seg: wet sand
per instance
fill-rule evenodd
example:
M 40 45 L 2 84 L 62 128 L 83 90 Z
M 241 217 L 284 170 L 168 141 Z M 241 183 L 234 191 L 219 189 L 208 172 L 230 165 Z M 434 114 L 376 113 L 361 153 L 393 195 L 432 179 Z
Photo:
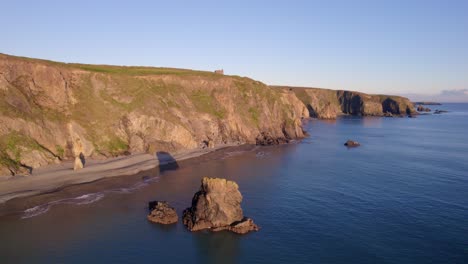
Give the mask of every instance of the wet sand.
M 97 181 L 106 178 L 128 175 L 135 175 L 141 172 L 153 169 L 159 166 L 173 163 L 202 156 L 214 151 L 229 147 L 233 147 L 233 145 L 223 145 L 216 148 L 206 149 L 199 149 L 177 153 L 172 155 L 168 153 L 158 153 L 157 155 L 143 154 L 137 154 L 103 160 L 87 160 L 85 168 L 75 171 L 73 169 L 73 162 L 69 161 L 61 164 L 48 166 L 34 170 L 32 175 L 28 176 L 18 176 L 0 180 L 0 204 L 4 203 L 11 199 L 24 197 L 47 193 L 55 192 L 68 186 L 89 183 Z
M 171 156 L 157 158 L 147 154 L 140 154 L 100 161 L 90 161 L 87 167 L 79 171 L 74 171 L 70 162 L 45 168 L 31 176 L 5 180 L 0 182 L 0 198 L 4 199 L 0 205 L 0 216 L 11 216 L 15 217 L 19 214 L 23 214 L 25 210 L 49 203 L 68 199 L 102 191 L 117 192 L 123 192 L 141 184 L 145 184 L 158 179 L 159 174 L 164 171 L 177 169 L 182 166 L 191 166 L 204 161 L 216 159 L 224 156 L 226 152 L 249 151 L 256 147 L 252 145 L 243 145 L 241 146 L 224 146 L 213 149 L 205 149 L 183 153 L 175 154 Z M 15 192 L 4 193 L 8 186 L 12 189 L 21 190 L 20 192 Z

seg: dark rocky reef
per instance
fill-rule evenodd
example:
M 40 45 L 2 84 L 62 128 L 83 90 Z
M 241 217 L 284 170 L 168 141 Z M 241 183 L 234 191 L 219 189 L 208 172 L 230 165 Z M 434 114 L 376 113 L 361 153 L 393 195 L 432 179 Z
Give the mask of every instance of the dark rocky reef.
M 275 137 L 270 134 L 266 132 L 262 132 L 261 134 L 256 137 L 256 145 L 266 146 L 271 145 L 275 145 L 287 143 L 289 142 L 289 139 L 285 137 Z
M 192 202 L 192 206 L 183 211 L 183 224 L 191 231 L 197 231 L 205 229 L 209 229 L 213 231 L 217 231 L 226 230 L 241 234 L 244 234 L 251 231 L 258 231 L 258 226 L 254 223 L 252 219 L 244 217 L 241 206 L 242 196 L 238 189 L 238 186 L 235 182 L 224 179 L 203 177 L 200 189 L 194 196 Z
M 446 113 L 449 111 L 445 110 L 441 110 L 437 109 L 434 111 L 434 114 L 439 114 Z
M 167 202 L 163 201 L 151 201 L 153 202 L 149 202 L 149 207 L 150 213 L 147 217 L 148 220 L 155 223 L 166 224 L 172 224 L 177 222 L 178 220 L 178 216 L 174 208 L 171 207 Z

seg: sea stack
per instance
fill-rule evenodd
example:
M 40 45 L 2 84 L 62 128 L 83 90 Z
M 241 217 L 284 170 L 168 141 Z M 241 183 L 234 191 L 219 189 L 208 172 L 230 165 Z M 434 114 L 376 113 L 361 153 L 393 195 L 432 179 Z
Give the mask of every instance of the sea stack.
M 84 168 L 84 165 L 82 159 L 78 156 L 79 157 L 75 157 L 74 166 L 74 170 L 76 170 L 74 171 L 79 170 Z
M 253 231 L 258 231 L 258 226 L 254 223 L 252 219 L 244 217 L 241 206 L 242 196 L 238 189 L 237 183 L 224 179 L 203 177 L 200 190 L 196 192 L 192 200 L 192 206 L 183 211 L 183 224 L 191 231 L 196 231 L 206 229 L 210 229 L 214 231 L 228 230 L 240 234 L 244 234 Z

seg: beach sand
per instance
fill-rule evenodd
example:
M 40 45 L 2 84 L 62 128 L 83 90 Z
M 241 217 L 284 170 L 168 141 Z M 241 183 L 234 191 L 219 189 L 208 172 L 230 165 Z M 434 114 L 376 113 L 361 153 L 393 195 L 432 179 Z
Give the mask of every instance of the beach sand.
M 215 148 L 209 148 L 186 151 L 173 154 L 163 153 L 159 153 L 155 155 L 145 154 L 136 154 L 102 160 L 87 160 L 84 169 L 73 171 L 73 161 L 69 161 L 56 165 L 52 165 L 41 168 L 35 169 L 32 175 L 11 177 L 0 181 L 0 204 L 12 199 L 17 198 L 53 192 L 64 188 L 68 186 L 94 182 L 106 178 L 129 175 L 135 175 L 143 171 L 147 171 L 155 168 L 159 166 L 198 157 L 223 148 L 235 146 L 233 145 L 222 145 Z

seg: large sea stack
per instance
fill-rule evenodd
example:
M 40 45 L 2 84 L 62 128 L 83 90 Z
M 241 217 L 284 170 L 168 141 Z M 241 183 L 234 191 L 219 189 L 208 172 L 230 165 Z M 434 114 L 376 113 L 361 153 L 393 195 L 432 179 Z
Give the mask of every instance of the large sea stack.
M 238 189 L 238 185 L 234 182 L 225 179 L 204 177 L 199 191 L 194 195 L 191 207 L 183 211 L 183 221 L 185 226 L 191 231 L 196 231 L 206 229 L 210 229 L 214 231 L 228 230 L 236 233 L 243 234 L 252 231 L 257 231 L 258 227 L 252 219 L 244 217 L 241 206 L 242 196 Z

